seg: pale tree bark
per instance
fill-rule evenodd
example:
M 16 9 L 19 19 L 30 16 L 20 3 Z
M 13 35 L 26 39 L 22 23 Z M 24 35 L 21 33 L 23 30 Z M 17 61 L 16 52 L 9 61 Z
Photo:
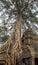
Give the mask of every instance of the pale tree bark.
M 22 17 L 20 16 L 19 16 L 15 26 L 15 45 L 13 47 L 15 51 L 16 56 L 20 56 L 18 55 L 22 53 L 21 44 L 22 43 L 21 40 L 21 27 L 22 23 L 21 25 L 22 21 Z
M 14 45 L 12 45 L 12 49 L 11 49 L 11 61 L 12 61 L 12 63 L 14 65 L 16 64 L 16 59 L 18 59 L 20 55 L 22 54 L 21 44 L 22 42 L 21 42 L 21 23 L 22 23 L 22 17 L 21 16 L 20 17 L 18 17 L 16 24 L 15 23 L 14 36 L 12 37 L 12 34 L 11 37 Z M 13 39 L 14 38 L 14 39 Z M 14 61 L 14 62 L 13 61 Z

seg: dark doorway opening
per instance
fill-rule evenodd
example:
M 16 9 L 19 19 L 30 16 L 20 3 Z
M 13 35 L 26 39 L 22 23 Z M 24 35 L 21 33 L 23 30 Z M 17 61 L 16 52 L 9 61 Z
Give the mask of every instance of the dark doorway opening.
M 35 58 L 35 65 L 38 65 L 38 58 Z
M 16 65 L 19 65 L 19 63 L 17 59 L 16 60 Z
M 16 65 L 30 65 L 30 58 L 23 58 L 19 61 L 20 60 L 16 60 Z
M 0 63 L 0 65 L 6 65 L 4 63 Z
M 30 65 L 30 58 L 23 58 L 22 60 L 24 65 Z

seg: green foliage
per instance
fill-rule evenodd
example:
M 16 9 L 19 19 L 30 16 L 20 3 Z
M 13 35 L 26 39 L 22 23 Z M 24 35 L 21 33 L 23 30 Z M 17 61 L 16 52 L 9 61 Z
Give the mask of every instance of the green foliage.
M 8 37 L 9 39 L 9 35 L 5 35 L 2 37 L 2 41 L 5 41 L 3 42 L 7 41 Z
M 0 26 L 0 32 L 3 32 L 4 30 L 4 34 L 6 30 L 7 32 L 7 27 L 3 26 Z
M 5 26 L 0 26 L 0 31 L 2 32 L 3 31 L 7 31 L 7 27 Z
M 5 26 L 1 28 L 4 28 L 2 29 L 6 31 L 7 29 Z
M 0 32 L 2 32 L 1 26 L 0 28 Z

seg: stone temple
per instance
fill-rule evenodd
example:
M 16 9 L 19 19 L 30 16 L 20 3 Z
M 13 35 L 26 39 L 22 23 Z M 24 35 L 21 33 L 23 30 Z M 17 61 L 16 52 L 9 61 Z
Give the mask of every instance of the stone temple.
M 21 41 L 20 45 L 18 41 L 17 40 L 18 44 L 17 43 L 15 44 L 12 43 L 16 41 L 13 40 L 15 39 L 13 34 L 13 38 L 10 37 L 6 42 L 0 49 L 0 65 L 38 65 L 38 36 L 31 30 L 33 29 L 27 29 L 24 33 L 21 39 Z

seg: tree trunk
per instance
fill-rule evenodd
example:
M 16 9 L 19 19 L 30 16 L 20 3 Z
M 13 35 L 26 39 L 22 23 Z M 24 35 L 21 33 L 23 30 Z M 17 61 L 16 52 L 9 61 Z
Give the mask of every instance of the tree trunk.
M 22 17 L 20 15 L 20 18 L 19 16 L 15 26 L 15 45 L 13 46 L 16 53 L 15 52 L 16 56 L 19 56 L 19 53 L 22 53 L 21 46 L 21 27 Z
M 13 44 L 12 48 L 11 52 L 12 51 L 11 53 L 11 57 L 13 57 L 13 54 L 15 56 L 14 59 L 15 63 L 14 61 L 14 64 L 16 63 L 16 58 L 17 60 L 22 53 L 21 44 L 21 27 L 22 17 L 18 17 L 18 19 L 15 25 L 15 29 L 14 32 L 15 30 L 14 35 L 14 46 Z M 13 60 L 13 58 L 11 59 Z M 13 53 L 14 51 L 14 54 Z M 12 61 L 12 62 L 13 62 L 13 61 Z

